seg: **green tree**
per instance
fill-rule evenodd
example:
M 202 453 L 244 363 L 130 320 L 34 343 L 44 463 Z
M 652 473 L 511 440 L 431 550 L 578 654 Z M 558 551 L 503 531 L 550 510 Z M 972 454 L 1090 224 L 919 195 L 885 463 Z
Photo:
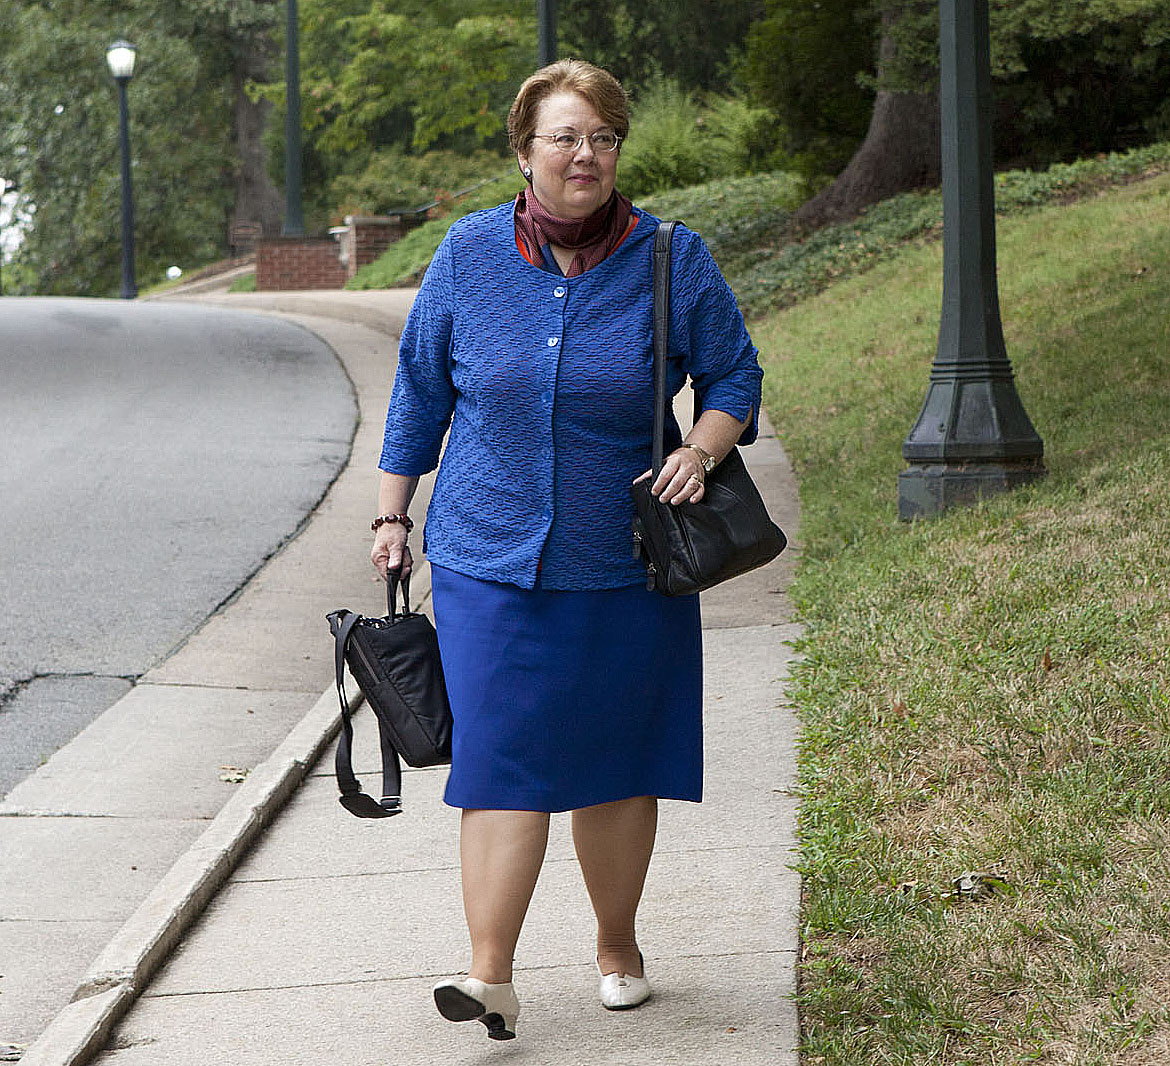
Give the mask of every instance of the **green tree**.
M 113 21 L 110 11 L 77 2 L 48 4 L 28 3 L 6 6 L 0 19 L 0 173 L 16 181 L 31 224 L 16 258 L 42 293 L 94 295 L 115 291 L 119 269 L 120 208 L 117 92 L 106 65 L 105 49 L 117 36 L 133 34 L 140 56 L 130 96 L 139 264 L 143 277 L 166 263 L 195 255 L 206 257 L 221 230 L 228 205 L 222 177 L 231 160 L 204 136 L 222 101 L 201 89 L 198 58 L 188 44 L 160 31 L 154 22 Z M 146 118 L 162 115 L 169 117 L 165 123 Z
M 865 133 L 873 103 L 873 91 L 862 84 L 862 75 L 873 75 L 875 67 L 875 25 L 871 0 L 822 0 L 818 4 L 770 1 L 765 16 L 752 25 L 747 35 L 745 54 L 738 72 L 754 99 L 775 113 L 783 130 L 784 149 L 809 175 L 835 173 L 843 167 Z
M 997 99 L 997 151 L 1004 164 L 1037 165 L 1106 150 L 1124 149 L 1170 136 L 1170 4 L 1163 0 L 1059 0 L 1055 3 L 1021 0 L 992 4 L 992 57 Z
M 536 49 L 535 24 L 529 4 L 506 0 L 468 0 L 462 3 L 427 3 L 417 0 L 304 0 L 302 67 L 305 124 L 322 152 L 341 154 L 398 144 L 420 150 L 435 146 L 498 144 L 507 107 L 517 83 L 531 70 Z M 283 93 L 283 85 L 273 83 L 266 90 L 277 97 Z
M 617 0 L 611 3 L 563 3 L 558 6 L 559 54 L 581 57 L 609 69 L 632 92 L 668 79 L 687 91 L 724 92 L 731 87 L 733 58 L 738 54 L 750 26 L 765 13 L 765 0 Z
M 268 79 L 281 59 L 277 29 L 284 24 L 285 0 L 155 0 L 170 32 L 192 43 L 198 55 L 205 80 L 227 90 L 232 104 L 230 131 L 233 161 L 232 215 L 237 219 L 260 222 L 266 232 L 275 233 L 282 221 L 283 197 L 268 173 L 264 133 L 272 118 L 272 104 L 248 91 L 252 83 Z
M 535 6 L 521 0 L 449 0 L 429 3 L 422 0 L 301 0 L 301 61 L 307 211 L 318 224 L 333 216 L 338 201 L 370 203 L 374 181 L 393 177 L 394 160 L 432 150 L 469 154 L 485 148 L 499 155 L 506 145 L 503 122 L 517 85 L 535 67 L 536 47 Z M 464 168 L 452 165 L 449 153 L 434 157 L 439 170 L 426 185 L 449 188 Z M 401 197 L 420 187 L 414 166 L 410 175 L 391 182 L 400 191 L 386 200 L 401 206 Z M 259 94 L 283 107 L 284 83 L 274 80 L 258 87 Z M 278 168 L 283 151 L 283 132 L 273 127 L 269 137 L 271 157 Z
M 766 15 L 749 36 L 741 77 L 753 96 L 773 109 L 790 151 L 803 156 L 808 171 L 835 174 L 850 146 L 854 153 L 834 183 L 797 215 L 809 225 L 848 216 L 869 203 L 937 177 L 937 0 L 766 0 Z M 1002 165 L 1041 164 L 1095 151 L 1126 148 L 1170 133 L 1170 7 L 1165 0 L 991 0 L 992 58 L 997 110 L 997 158 Z M 865 97 L 870 100 L 868 125 L 859 119 Z
M 0 7 L 0 174 L 19 183 L 21 208 L 32 219 L 16 258 L 24 286 L 46 294 L 98 295 L 116 292 L 120 258 L 120 197 L 117 91 L 106 66 L 105 49 L 120 35 L 137 45 L 139 56 L 130 94 L 138 272 L 143 281 L 159 276 L 168 264 L 202 263 L 221 254 L 226 244 L 226 228 L 248 168 L 240 164 L 238 128 L 244 68 L 272 50 L 267 35 L 283 6 L 278 0 L 134 0 L 130 3 L 25 0 Z
M 853 216 L 864 206 L 913 188 L 936 185 L 940 175 L 940 133 L 936 70 L 938 27 L 935 0 L 879 0 L 876 72 L 871 79 L 859 73 L 859 81 L 872 83 L 876 88 L 865 137 L 835 180 L 795 212 L 792 220 L 797 227 L 811 228 Z

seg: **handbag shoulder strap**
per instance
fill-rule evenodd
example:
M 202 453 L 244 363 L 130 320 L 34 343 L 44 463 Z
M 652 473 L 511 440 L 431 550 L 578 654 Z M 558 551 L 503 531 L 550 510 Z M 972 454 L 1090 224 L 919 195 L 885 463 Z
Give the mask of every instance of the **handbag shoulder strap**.
M 352 767 L 353 729 L 349 706 L 344 687 L 345 657 L 354 626 L 361 621 L 361 615 L 348 610 L 331 612 L 327 617 L 335 640 L 335 680 L 341 712 L 341 731 L 335 756 L 335 773 L 341 795 L 340 802 L 352 813 L 360 817 L 389 817 L 401 812 L 401 768 L 398 755 L 386 731 L 378 720 L 382 761 L 382 799 L 379 803 L 363 791 Z M 391 599 L 391 615 L 395 611 Z
M 652 476 L 657 477 L 664 459 L 664 442 L 667 405 L 667 352 L 669 339 L 672 241 L 678 221 L 662 221 L 656 230 L 653 253 L 653 332 L 654 370 L 654 423 L 652 441 Z

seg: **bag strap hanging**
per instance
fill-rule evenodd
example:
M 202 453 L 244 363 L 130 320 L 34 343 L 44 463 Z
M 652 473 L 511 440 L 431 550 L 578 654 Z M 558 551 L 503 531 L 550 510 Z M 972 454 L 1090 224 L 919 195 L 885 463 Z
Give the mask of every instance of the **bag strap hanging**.
M 652 442 L 652 462 L 653 478 L 657 477 L 664 460 L 665 444 L 665 429 L 669 404 L 667 393 L 667 360 L 671 311 L 671 263 L 673 235 L 679 221 L 661 221 L 656 232 L 652 255 L 653 287 L 654 409 L 655 413 Z M 693 408 L 693 421 L 697 423 L 702 411 L 701 398 L 696 390 Z
M 335 757 L 335 772 L 341 794 L 340 803 L 355 816 L 370 818 L 385 818 L 401 813 L 401 767 L 399 757 L 382 722 L 378 720 L 382 762 L 382 798 L 379 802 L 363 791 L 352 767 L 353 726 L 344 687 L 345 655 L 353 628 L 363 617 L 355 612 L 332 612 L 328 618 L 335 640 L 335 677 L 342 717 L 341 732 Z M 390 570 L 387 575 L 387 597 L 388 617 L 393 621 L 397 616 L 397 593 L 400 583 L 399 571 Z M 409 574 L 401 580 L 403 617 L 409 614 Z
M 652 443 L 652 477 L 656 479 L 664 461 L 664 441 L 667 406 L 667 355 L 669 336 L 671 285 L 671 255 L 673 236 L 678 221 L 660 222 L 656 231 L 652 257 L 653 271 L 653 339 L 654 363 L 654 421 Z

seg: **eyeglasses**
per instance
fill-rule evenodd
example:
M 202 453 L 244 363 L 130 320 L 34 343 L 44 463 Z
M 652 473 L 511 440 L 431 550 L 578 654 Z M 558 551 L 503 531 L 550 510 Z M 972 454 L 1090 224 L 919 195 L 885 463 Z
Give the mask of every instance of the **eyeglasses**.
M 617 133 L 611 130 L 599 130 L 591 134 L 581 134 L 568 130 L 561 130 L 551 134 L 533 134 L 534 139 L 542 139 L 550 141 L 556 149 L 564 153 L 576 153 L 587 137 L 594 151 L 600 153 L 613 153 L 619 146 L 622 139 Z

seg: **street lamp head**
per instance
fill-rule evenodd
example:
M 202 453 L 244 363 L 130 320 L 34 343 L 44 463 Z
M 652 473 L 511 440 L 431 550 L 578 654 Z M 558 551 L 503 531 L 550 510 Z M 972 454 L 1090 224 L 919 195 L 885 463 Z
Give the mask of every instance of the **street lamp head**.
M 111 74 L 116 79 L 129 79 L 133 76 L 136 54 L 134 46 L 124 40 L 117 40 L 107 50 L 106 56 Z

